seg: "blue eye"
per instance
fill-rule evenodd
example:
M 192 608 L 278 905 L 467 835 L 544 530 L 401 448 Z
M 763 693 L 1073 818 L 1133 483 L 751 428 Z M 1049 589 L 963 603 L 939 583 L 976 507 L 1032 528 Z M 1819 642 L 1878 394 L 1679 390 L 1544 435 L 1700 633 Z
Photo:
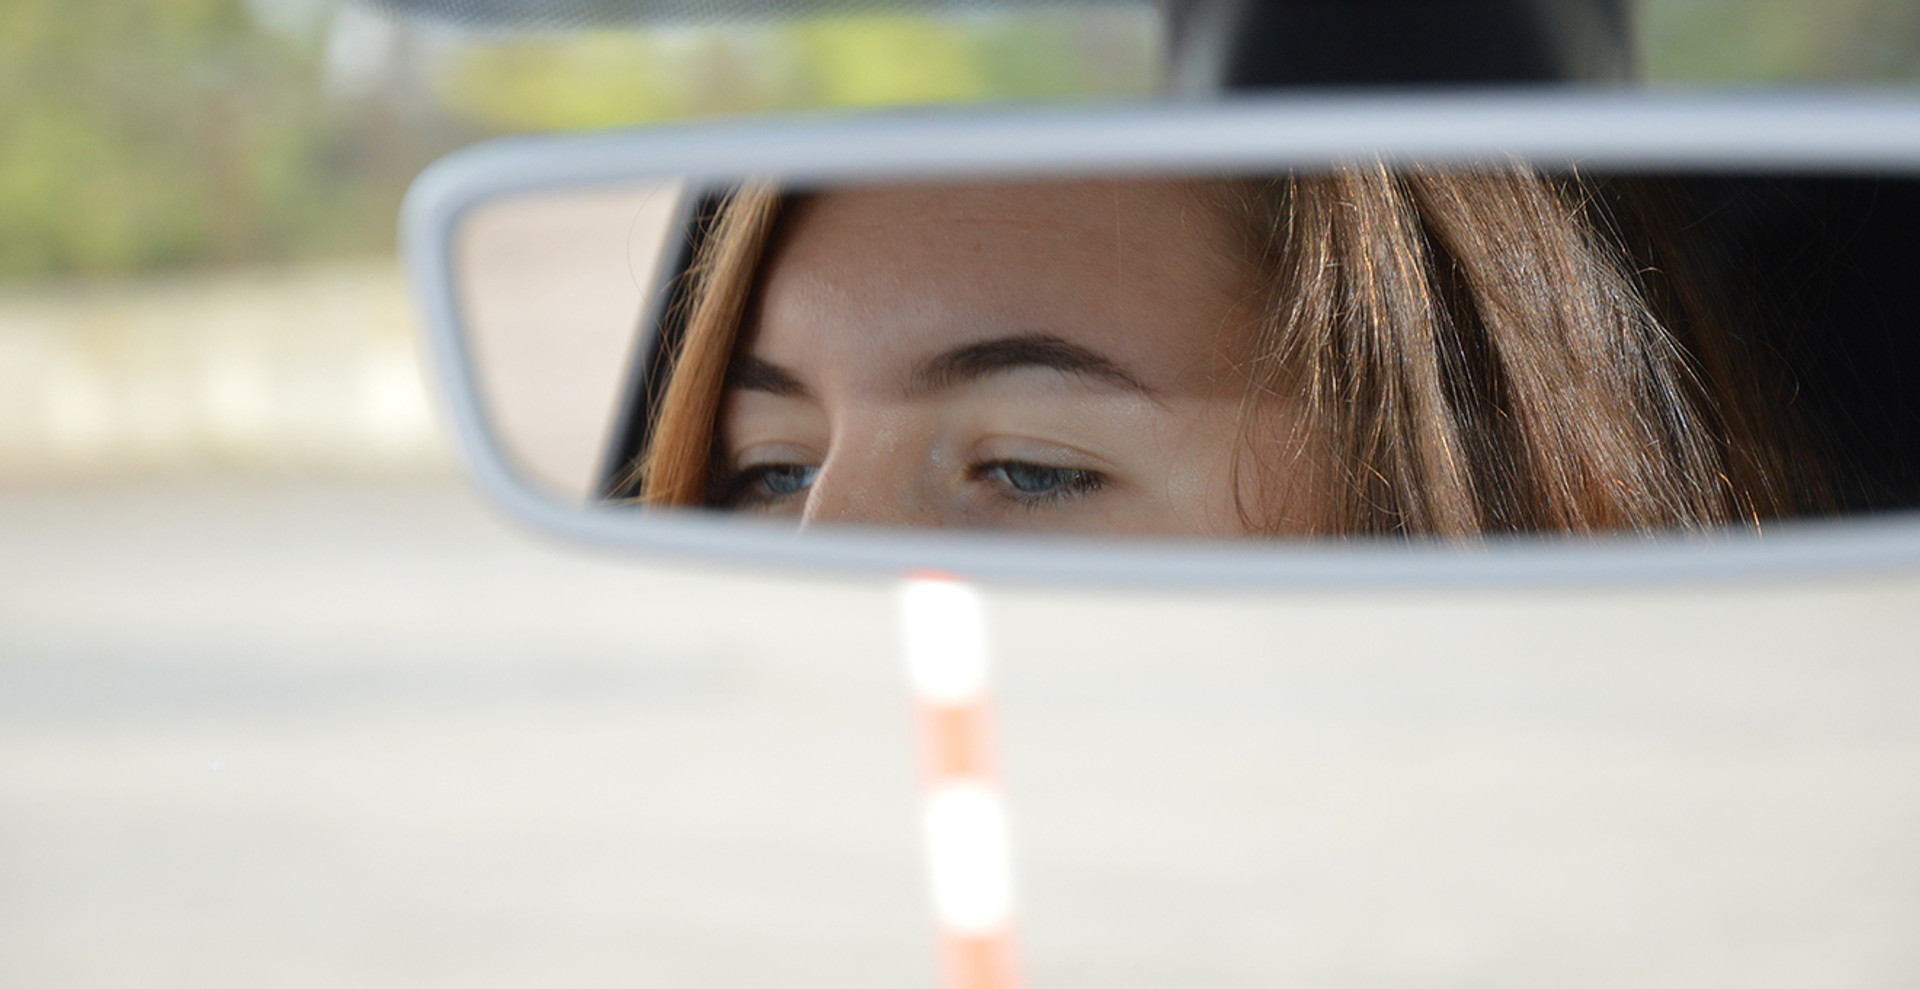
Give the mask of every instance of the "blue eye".
M 1106 478 L 1095 472 L 1082 469 L 1058 467 L 1019 461 L 998 461 L 977 465 L 971 472 L 975 479 L 1000 486 L 1006 498 L 1028 504 L 1041 504 L 1090 494 L 1100 489 L 1106 482 Z
M 770 504 L 801 494 L 811 486 L 818 472 L 818 467 L 801 464 L 775 464 L 758 465 L 742 469 L 727 478 L 715 503 L 727 507 L 752 507 Z
M 803 465 L 781 464 L 757 468 L 758 481 L 768 494 L 781 497 L 800 492 L 811 485 L 818 468 Z

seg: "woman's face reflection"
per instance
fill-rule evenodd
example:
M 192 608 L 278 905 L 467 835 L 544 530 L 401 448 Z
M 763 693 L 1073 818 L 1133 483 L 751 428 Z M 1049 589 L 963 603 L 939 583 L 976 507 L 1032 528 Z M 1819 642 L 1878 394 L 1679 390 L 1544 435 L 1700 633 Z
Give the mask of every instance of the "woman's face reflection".
M 1245 383 L 1235 360 L 1257 314 L 1254 279 L 1221 210 L 1208 207 L 1195 184 L 1171 182 L 1050 183 L 904 187 L 818 194 L 795 202 L 766 258 L 760 287 L 733 360 L 720 423 L 718 502 L 725 507 L 815 522 L 1231 536 L 1243 533 L 1233 477 Z

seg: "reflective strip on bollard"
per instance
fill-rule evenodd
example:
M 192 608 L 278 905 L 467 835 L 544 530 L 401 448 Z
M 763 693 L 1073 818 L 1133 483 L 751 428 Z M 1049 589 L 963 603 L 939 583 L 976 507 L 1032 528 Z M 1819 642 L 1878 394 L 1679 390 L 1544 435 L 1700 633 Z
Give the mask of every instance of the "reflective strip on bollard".
M 956 578 L 920 574 L 906 579 L 899 594 L 904 660 L 918 713 L 928 785 L 923 811 L 924 838 L 932 904 L 945 959 L 948 989 L 1012 989 L 1017 983 L 1011 943 L 1013 884 L 1007 811 L 994 772 L 988 712 L 989 669 L 985 609 L 978 591 Z

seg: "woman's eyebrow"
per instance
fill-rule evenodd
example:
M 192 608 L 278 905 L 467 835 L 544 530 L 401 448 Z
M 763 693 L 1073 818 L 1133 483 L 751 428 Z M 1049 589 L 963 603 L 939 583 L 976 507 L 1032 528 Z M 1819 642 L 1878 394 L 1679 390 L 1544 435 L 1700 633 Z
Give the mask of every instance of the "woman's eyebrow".
M 747 354 L 742 354 L 735 358 L 726 373 L 725 388 L 765 392 L 784 397 L 803 398 L 811 397 L 808 389 L 793 373 L 777 365 Z
M 1111 359 L 1087 347 L 1048 334 L 1023 334 L 984 341 L 958 347 L 923 362 L 915 371 L 910 391 L 918 395 L 954 387 L 996 374 L 1028 367 L 1040 367 L 1097 380 L 1150 397 L 1156 397 L 1158 393 Z

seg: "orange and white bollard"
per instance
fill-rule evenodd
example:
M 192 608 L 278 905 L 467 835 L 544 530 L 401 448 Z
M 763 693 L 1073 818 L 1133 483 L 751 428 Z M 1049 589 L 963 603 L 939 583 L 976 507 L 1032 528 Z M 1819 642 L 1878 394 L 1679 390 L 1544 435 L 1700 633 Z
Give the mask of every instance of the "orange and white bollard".
M 918 712 L 928 785 L 924 801 L 924 837 L 935 918 L 945 957 L 948 989 L 1012 989 L 1017 983 L 1011 943 L 1012 869 L 1006 809 L 993 766 L 988 707 L 988 650 L 984 606 L 978 591 L 958 579 L 935 575 L 908 577 L 900 591 L 900 613 L 905 661 Z

